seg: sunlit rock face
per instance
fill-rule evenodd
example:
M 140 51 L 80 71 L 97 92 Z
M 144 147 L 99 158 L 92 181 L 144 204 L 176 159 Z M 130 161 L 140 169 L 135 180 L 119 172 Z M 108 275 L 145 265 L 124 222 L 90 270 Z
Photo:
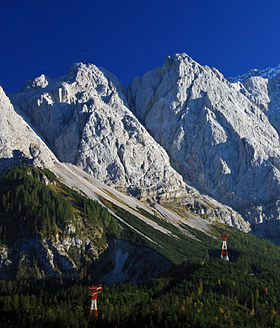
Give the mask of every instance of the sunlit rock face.
M 236 209 L 254 224 L 266 220 L 277 219 L 279 215 L 280 168 L 279 127 L 279 106 L 280 102 L 279 83 L 280 78 L 276 68 L 275 73 L 265 77 L 259 74 L 229 81 L 219 72 L 214 68 L 199 65 L 185 54 L 177 54 L 172 58 L 168 58 L 163 66 L 147 73 L 141 79 L 136 78 L 129 89 L 128 94 L 129 103 L 135 114 L 154 138 L 167 152 L 173 166 L 183 177 L 185 181 L 190 183 L 201 191 Z
M 77 164 L 104 182 L 127 186 L 131 185 L 150 188 L 166 183 L 173 184 L 179 186 L 183 184 L 182 179 L 170 166 L 168 156 L 162 147 L 157 144 L 126 106 L 126 102 L 121 85 L 113 75 L 92 65 L 74 64 L 66 75 L 59 79 L 49 79 L 42 75 L 33 81 L 26 83 L 25 87 L 17 94 L 12 96 L 13 102 L 29 116 L 32 122 L 52 147 L 60 160 Z
M 91 64 L 87 65 L 79 63 L 73 65 L 67 74 L 58 79 L 51 79 L 43 75 L 31 81 L 27 81 L 22 90 L 10 96 L 15 107 L 26 115 L 33 125 L 45 139 L 60 161 L 69 162 L 79 166 L 103 182 L 122 188 L 130 194 L 144 200 L 160 202 L 174 202 L 184 206 L 195 208 L 194 204 L 200 203 L 206 204 L 213 201 L 205 196 L 200 195 L 198 191 L 186 184 L 182 176 L 171 165 L 167 152 L 151 135 L 131 110 L 128 104 L 126 92 L 115 76 L 110 73 Z M 220 220 L 248 231 L 249 226 L 237 212 L 217 202 L 211 213 Z M 136 114 L 142 120 L 138 110 Z

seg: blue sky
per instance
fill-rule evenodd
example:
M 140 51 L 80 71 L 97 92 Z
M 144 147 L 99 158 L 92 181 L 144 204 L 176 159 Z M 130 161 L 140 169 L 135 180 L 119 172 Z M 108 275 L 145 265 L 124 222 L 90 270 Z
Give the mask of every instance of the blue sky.
M 44 74 L 50 77 L 57 77 L 66 73 L 73 62 L 91 63 L 105 68 L 115 74 L 125 86 L 129 85 L 135 76 L 142 76 L 145 72 L 163 64 L 167 56 L 180 52 L 185 52 L 201 64 L 216 67 L 226 76 L 234 76 L 245 72 L 252 68 L 263 68 L 280 64 L 280 0 L 253 1 L 239 0 L 198 0 L 194 1 L 180 0 L 158 1 L 154 0 L 106 0 L 10 0 L 1 5 L 0 12 L 1 48 L 0 83 L 6 92 L 12 92 L 21 88 L 26 80 Z

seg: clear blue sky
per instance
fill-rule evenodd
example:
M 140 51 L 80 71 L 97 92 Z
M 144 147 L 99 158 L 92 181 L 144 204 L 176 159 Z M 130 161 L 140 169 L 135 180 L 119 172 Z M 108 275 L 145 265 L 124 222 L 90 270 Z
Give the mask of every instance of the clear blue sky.
M 167 56 L 180 52 L 185 52 L 201 64 L 216 67 L 226 76 L 234 76 L 245 72 L 252 68 L 263 68 L 280 64 L 280 0 L 253 1 L 239 0 L 172 0 L 166 1 L 146 0 L 10 0 L 1 2 L 0 13 L 0 28 L 1 32 L 0 51 L 0 83 L 6 92 L 12 92 L 21 88 L 26 80 L 44 74 L 50 77 L 57 77 L 66 73 L 73 62 L 91 63 L 105 68 L 115 74 L 125 86 L 129 85 L 135 76 L 141 76 L 147 71 L 163 64 Z

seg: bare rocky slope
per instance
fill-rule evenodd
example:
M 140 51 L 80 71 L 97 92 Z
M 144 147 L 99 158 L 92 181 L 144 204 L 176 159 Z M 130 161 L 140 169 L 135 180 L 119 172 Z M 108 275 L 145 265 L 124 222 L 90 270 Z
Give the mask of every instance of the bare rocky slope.
M 279 107 L 280 101 L 280 69 L 253 70 L 236 78 L 227 79 L 215 69 L 200 65 L 185 54 L 177 54 L 172 58 L 168 58 L 163 66 L 147 73 L 141 78 L 136 78 L 128 89 L 124 89 L 116 77 L 105 70 L 90 64 L 75 63 L 62 78 L 52 79 L 43 75 L 31 81 L 27 81 L 22 90 L 8 97 L 0 87 L 0 171 L 21 163 L 49 168 L 64 184 L 101 203 L 108 208 L 122 226 L 127 227 L 149 242 L 163 246 L 152 236 L 162 232 L 171 242 L 181 240 L 173 231 L 151 217 L 171 223 L 190 239 L 198 241 L 190 232 L 199 230 L 211 236 L 210 224 L 218 221 L 248 232 L 252 228 L 257 234 L 279 242 L 280 180 L 280 145 L 279 141 L 280 125 Z M 108 282 L 148 279 L 161 273 L 170 263 L 147 247 L 138 247 L 121 240 L 101 247 L 93 258 L 109 268 L 102 277 Z M 38 259 L 44 258 L 43 270 L 47 271 L 61 266 L 63 272 L 71 272 L 76 270 L 73 256 L 67 251 L 73 246 L 76 250 L 87 241 L 66 228 L 64 237 L 44 246 L 44 254 L 39 253 L 43 246 L 37 241 L 24 239 L 17 249 L 38 253 Z M 9 248 L 2 245 L 0 257 L 0 269 L 13 263 Z M 141 231 L 119 213 L 127 213 L 146 228 Z
M 43 75 L 31 81 L 26 82 L 24 88 L 10 97 L 16 109 L 25 113 L 33 125 L 46 140 L 60 161 L 69 162 L 78 166 L 96 178 L 103 182 L 151 204 L 160 204 L 176 209 L 181 208 L 182 215 L 188 216 L 189 212 L 202 215 L 210 221 L 217 220 L 237 227 L 245 231 L 249 231 L 249 225 L 238 213 L 206 196 L 201 195 L 198 191 L 187 185 L 183 178 L 170 164 L 168 155 L 162 146 L 157 143 L 131 111 L 128 106 L 124 90 L 117 78 L 108 72 L 93 65 L 87 65 L 79 63 L 73 65 L 65 76 L 57 79 L 50 79 Z
M 66 75 L 59 79 L 49 79 L 43 75 L 33 81 L 26 83 L 25 87 L 18 93 L 11 97 L 15 106 L 26 113 L 33 124 L 48 142 L 60 161 L 72 163 L 81 167 L 95 177 L 108 184 L 145 189 L 159 189 L 166 185 L 178 188 L 184 185 L 182 178 L 170 165 L 168 156 L 162 147 L 158 145 L 139 122 L 131 111 L 127 108 L 121 85 L 114 76 L 107 72 L 99 69 L 95 65 L 74 64 Z
M 280 151 L 279 144 L 279 69 L 255 70 L 237 78 L 228 80 L 216 69 L 200 65 L 185 54 L 177 54 L 172 58 L 168 58 L 163 66 L 147 73 L 141 78 L 136 78 L 128 90 L 124 90 L 117 78 L 110 73 L 93 65 L 74 64 L 62 78 L 51 79 L 43 75 L 26 83 L 22 90 L 9 96 L 18 113 L 23 113 L 44 139 L 60 161 L 69 162 L 80 167 L 107 185 L 111 185 L 143 200 L 149 200 L 152 204 L 177 201 L 176 206 L 182 205 L 186 208 L 197 208 L 197 212 L 215 217 L 227 217 L 226 222 L 240 227 L 240 217 L 235 224 L 234 215 L 218 214 L 208 206 L 201 206 L 203 197 L 211 197 L 237 211 L 253 226 L 279 218 Z M 195 204 L 194 198 L 200 198 L 200 205 Z M 220 205 L 214 205 L 215 209 L 221 209 Z
M 230 205 L 254 225 L 279 218 L 280 175 L 279 110 L 280 94 L 279 90 L 280 76 L 277 68 L 263 71 L 255 70 L 248 74 L 236 79 L 227 80 L 217 69 L 200 65 L 185 54 L 178 54 L 171 58 L 167 59 L 163 66 L 147 73 L 141 78 L 136 78 L 128 91 L 130 107 L 154 138 L 167 152 L 174 168 L 183 176 L 184 180 L 202 192 L 211 196 L 223 203 Z

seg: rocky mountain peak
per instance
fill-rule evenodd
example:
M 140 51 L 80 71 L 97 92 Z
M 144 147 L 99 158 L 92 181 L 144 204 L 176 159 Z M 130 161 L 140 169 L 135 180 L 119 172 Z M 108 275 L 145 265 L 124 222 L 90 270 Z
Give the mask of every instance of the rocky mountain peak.
M 162 67 L 162 69 L 170 70 L 181 65 L 200 65 L 196 62 L 189 56 L 185 53 L 178 53 L 173 56 L 168 56 Z
M 10 97 L 17 111 L 23 111 L 30 121 L 47 141 L 59 159 L 79 166 L 95 177 L 108 184 L 112 184 L 138 195 L 149 195 L 155 199 L 159 194 L 179 197 L 189 197 L 190 193 L 200 194 L 189 185 L 227 205 L 233 207 L 254 224 L 279 217 L 280 209 L 277 200 L 280 196 L 280 119 L 279 108 L 280 96 L 278 68 L 250 73 L 247 77 L 234 82 L 226 79 L 217 69 L 200 65 L 183 52 L 167 58 L 164 65 L 148 72 L 141 78 L 135 78 L 131 86 L 126 90 L 112 73 L 91 64 L 75 63 L 63 77 L 52 79 L 42 75 L 30 82 L 19 92 Z
M 169 158 L 164 148 L 157 143 L 129 108 L 125 93 L 121 84 L 114 75 L 91 64 L 78 63 L 73 65 L 68 72 L 60 78 L 54 79 L 40 77 L 34 80 L 33 84 L 38 86 L 33 88 L 25 87 L 19 92 L 10 96 L 15 107 L 24 112 L 39 132 L 47 141 L 59 159 L 76 165 L 108 185 L 113 185 L 141 199 L 153 202 L 172 202 L 185 207 L 189 206 L 197 211 L 211 208 L 207 204 L 213 201 L 201 195 L 183 181 L 183 177 L 171 166 Z M 191 59 L 184 54 L 174 58 L 169 70 L 162 68 L 147 74 L 145 78 L 146 83 L 152 82 L 152 92 L 156 89 L 158 83 L 163 82 L 161 89 L 156 92 L 171 92 L 172 87 L 176 87 L 178 72 L 183 71 L 188 66 Z M 248 226 L 238 214 L 216 202 L 214 208 L 208 212 L 223 221 L 248 230 Z M 182 73 L 187 80 L 187 75 Z
M 252 223 L 260 222 L 266 218 L 278 217 L 278 205 L 272 201 L 279 192 L 279 172 L 278 159 L 280 155 L 279 148 L 279 121 L 276 107 L 280 99 L 275 77 L 264 84 L 264 78 L 252 77 L 247 83 L 233 84 L 229 83 L 218 70 L 199 65 L 184 55 L 175 55 L 173 59 L 168 58 L 163 66 L 145 74 L 142 79 L 136 79 L 128 91 L 130 105 L 136 115 L 155 139 L 167 152 L 175 169 L 183 176 L 185 181 L 196 187 L 201 191 L 241 211 Z M 263 111 L 265 107 L 274 108 L 273 114 L 268 114 Z M 271 108 L 267 113 L 273 113 Z
M 51 145 L 60 160 L 79 165 L 96 177 L 107 183 L 114 183 L 125 187 L 133 185 L 138 188 L 156 188 L 160 185 L 169 184 L 173 189 L 174 182 L 179 188 L 183 184 L 182 179 L 170 166 L 167 154 L 151 137 L 127 107 L 121 84 L 114 76 L 105 70 L 99 69 L 94 65 L 78 63 L 73 65 L 68 73 L 61 78 L 55 79 L 49 79 L 49 84 L 43 89 L 35 89 L 25 88 L 19 93 L 11 96 L 14 104 L 26 113 L 30 118 L 32 122 Z M 42 80 L 41 77 L 34 80 Z
M 36 89 L 45 88 L 47 87 L 49 83 L 49 79 L 43 74 L 41 76 L 34 78 L 36 79 L 26 81 L 23 89 Z

